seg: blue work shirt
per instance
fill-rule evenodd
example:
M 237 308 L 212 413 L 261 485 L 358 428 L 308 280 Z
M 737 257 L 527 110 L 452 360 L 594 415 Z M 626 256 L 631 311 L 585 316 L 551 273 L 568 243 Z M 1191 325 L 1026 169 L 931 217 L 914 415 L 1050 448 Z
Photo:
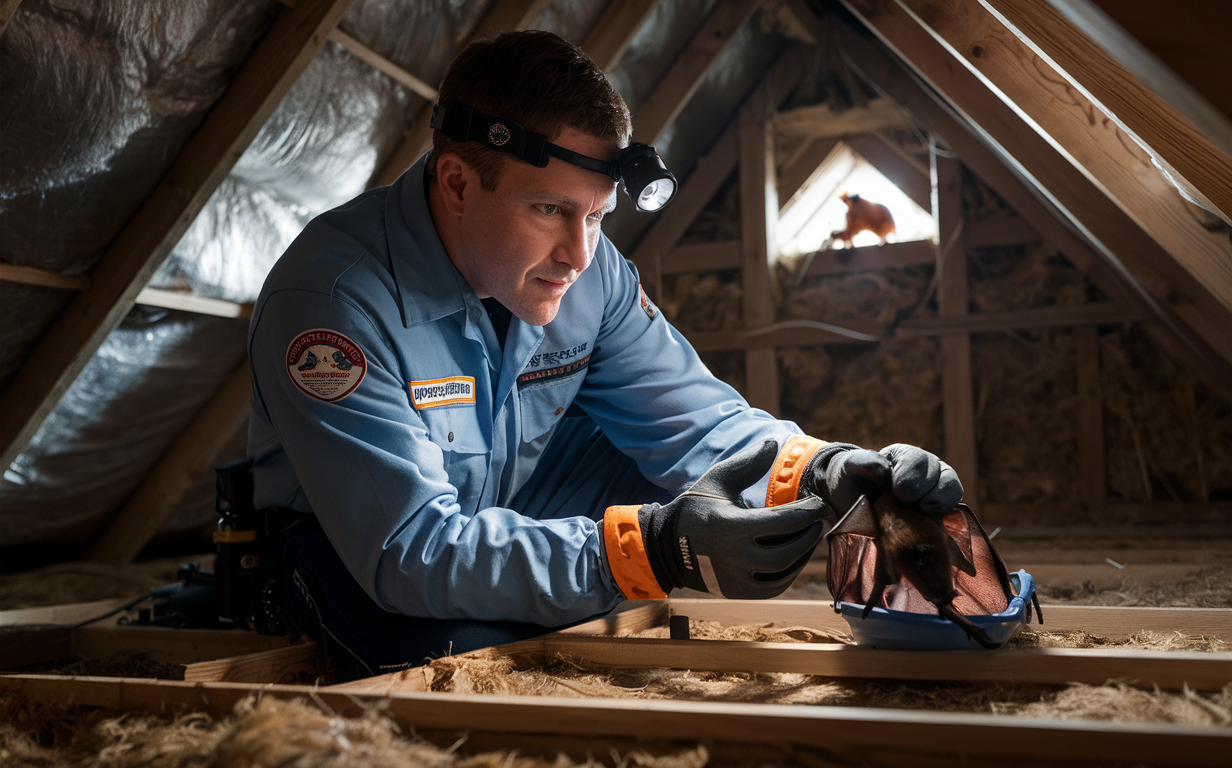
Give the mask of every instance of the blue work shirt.
M 257 508 L 279 506 L 315 514 L 343 562 L 364 590 L 384 609 L 421 617 L 524 621 L 553 627 L 609 610 L 623 599 L 603 555 L 602 509 L 576 509 L 573 516 L 538 519 L 506 507 L 529 478 L 563 414 L 573 405 L 580 407 L 651 482 L 675 495 L 689 488 L 713 463 L 767 437 L 783 440 L 800 429 L 749 406 L 735 390 L 711 375 L 689 344 L 646 299 L 634 270 L 605 236 L 601 237 L 592 262 L 565 294 L 555 320 L 540 328 L 512 318 L 503 350 L 482 303 L 448 257 L 433 225 L 424 190 L 424 157 L 390 187 L 375 189 L 311 221 L 272 270 L 255 305 L 249 333 L 249 358 L 253 376 L 249 441 Z M 765 482 L 747 494 L 760 505 Z

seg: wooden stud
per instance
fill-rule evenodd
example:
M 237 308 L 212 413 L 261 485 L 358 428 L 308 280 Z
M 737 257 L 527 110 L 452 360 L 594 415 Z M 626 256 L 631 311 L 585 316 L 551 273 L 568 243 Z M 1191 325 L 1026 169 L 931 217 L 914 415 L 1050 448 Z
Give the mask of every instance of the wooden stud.
M 1076 382 L 1077 391 L 1078 469 L 1080 494 L 1093 522 L 1102 521 L 1106 496 L 1105 454 L 1102 389 L 1100 371 L 1100 353 L 1097 327 L 1086 326 L 1074 329 L 1077 371 Z
M 822 707 L 649 700 L 591 700 L 414 693 L 375 694 L 298 686 L 15 675 L 0 677 L 0 692 L 34 702 L 64 702 L 119 711 L 175 712 L 187 709 L 221 717 L 230 714 L 237 703 L 254 694 L 282 699 L 309 697 L 343 716 L 360 716 L 378 706 L 401 726 L 422 732 L 435 730 L 506 736 L 533 734 L 535 744 L 551 748 L 557 736 L 584 736 L 591 745 L 595 739 L 618 737 L 638 740 L 697 741 L 705 743 L 713 760 L 726 763 L 729 756 L 748 756 L 740 749 L 759 744 L 778 750 L 779 762 L 814 754 L 835 755 L 854 763 L 900 764 L 942 761 L 984 763 L 1028 758 L 1039 763 L 1112 764 L 1147 764 L 1165 766 L 1225 766 L 1232 739 L 1226 729 L 1158 724 L 1052 720 L 984 714 L 841 707 Z M 503 742 L 484 739 L 485 747 Z
M 789 321 L 770 326 L 770 330 L 761 329 L 706 332 L 690 332 L 685 335 L 698 352 L 745 350 L 772 350 L 776 348 L 837 344 L 874 343 L 884 336 L 884 327 L 865 321 L 847 321 L 843 327 L 812 321 Z
M 340 44 L 357 57 L 400 84 L 430 101 L 435 101 L 439 95 L 437 90 L 351 36 L 336 28 L 328 34 L 329 39 Z
M 1145 306 L 1176 336 L 1181 358 L 1198 372 L 1218 365 L 1221 374 L 1208 376 L 1211 382 L 1232 381 L 1232 337 L 1222 330 L 1232 323 L 1232 313 L 1148 235 L 1123 211 L 969 70 L 952 62 L 952 54 L 894 0 L 855 3 L 843 0 L 847 7 L 913 67 L 941 96 L 926 93 L 897 63 L 862 36 L 839 24 L 839 38 L 848 57 L 872 80 L 934 132 L 940 134 L 958 155 L 1025 219 L 1092 279 L 1113 301 L 1128 307 Z M 1015 177 L 1015 171 L 1038 187 L 1048 202 L 1042 202 Z M 957 121 L 950 103 L 958 108 L 966 125 Z
M 254 305 L 250 303 L 236 303 L 174 291 L 145 288 L 138 295 L 134 303 L 220 317 L 246 319 L 251 318 Z
M 1070 20 L 1050 5 L 1020 0 L 985 0 L 985 4 L 1003 24 L 1136 142 L 1146 148 L 1188 196 L 1232 225 L 1232 160 L 1161 97 L 1146 86 L 1105 50 L 1080 31 Z M 1232 304 L 1231 287 L 1220 294 L 1224 301 Z M 1225 263 L 1223 271 L 1224 280 L 1232 279 Z
M 779 210 L 775 172 L 774 131 L 770 119 L 775 106 L 769 93 L 758 99 L 751 99 L 741 107 L 737 117 L 737 132 L 740 155 L 741 237 L 744 327 L 747 332 L 774 323 L 773 270 L 777 261 L 778 249 L 776 230 Z M 777 352 L 771 348 L 746 349 L 746 398 L 750 404 L 776 416 L 779 412 L 779 385 Z
M 391 185 L 406 169 L 413 165 L 430 145 L 432 134 L 431 123 L 432 104 L 426 104 L 408 128 L 406 135 L 392 155 L 373 175 L 368 184 L 369 188 Z M 529 28 L 547 4 L 548 0 L 496 0 L 485 16 L 476 26 L 467 40 L 466 45 L 489 36 L 507 31 L 521 31 Z
M 612 0 L 597 23 L 584 40 L 580 46 L 601 70 L 610 71 L 623 55 L 639 30 L 649 18 L 659 4 L 659 0 Z
M 720 0 L 686 49 L 676 60 L 655 89 L 640 107 L 634 119 L 633 141 L 654 145 L 663 131 L 683 109 L 710 69 L 764 0 Z
M 142 288 L 199 212 L 323 42 L 327 33 L 351 5 L 352 0 L 299 0 L 293 9 L 283 10 L 222 97 L 136 214 L 131 218 L 91 272 L 91 288 L 78 292 L 57 319 L 51 324 L 0 398 L 0 411 L 6 415 L 0 426 L 0 465 L 7 467 L 29 440 L 106 337 L 126 315 Z
M 60 289 L 77 291 L 89 289 L 91 283 L 89 275 L 65 275 L 54 271 L 31 267 L 6 264 L 0 263 L 0 281 L 20 283 Z
M 132 561 L 159 529 L 165 519 L 200 475 L 217 460 L 219 452 L 247 420 L 251 384 L 248 364 L 245 359 L 176 440 L 137 488 L 91 549 L 86 559 L 90 561 L 119 564 Z
M 957 473 L 964 487 L 964 501 L 978 512 L 979 508 L 977 446 L 974 412 L 973 377 L 969 334 L 961 333 L 941 336 L 940 359 L 943 401 L 943 419 L 946 451 L 944 457 Z M 935 218 L 939 224 L 939 254 L 940 274 L 937 286 L 938 313 L 940 318 L 965 318 L 968 314 L 968 281 L 961 165 L 957 160 L 934 154 L 934 182 Z

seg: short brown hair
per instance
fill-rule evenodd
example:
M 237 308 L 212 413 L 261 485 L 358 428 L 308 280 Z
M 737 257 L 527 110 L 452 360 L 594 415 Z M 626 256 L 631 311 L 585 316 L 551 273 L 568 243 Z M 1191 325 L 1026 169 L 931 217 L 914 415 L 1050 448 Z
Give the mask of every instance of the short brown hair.
M 625 147 L 632 131 L 628 107 L 599 67 L 582 50 L 557 35 L 543 31 L 510 32 L 470 44 L 452 61 L 440 88 L 439 101 L 458 101 L 484 113 L 517 122 L 530 132 L 542 134 L 553 140 L 567 127 Z M 457 152 L 479 175 L 483 189 L 495 189 L 503 162 L 516 158 L 476 142 L 459 142 L 434 129 L 432 153 L 427 162 L 428 177 L 435 177 L 437 161 L 444 152 Z

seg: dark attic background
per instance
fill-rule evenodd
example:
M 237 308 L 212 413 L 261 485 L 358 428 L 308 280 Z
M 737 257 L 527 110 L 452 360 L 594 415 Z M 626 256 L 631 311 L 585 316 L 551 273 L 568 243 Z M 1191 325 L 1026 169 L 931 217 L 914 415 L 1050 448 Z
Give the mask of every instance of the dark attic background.
M 730 0 L 490 2 L 373 0 L 280 2 L 23 0 L 0 37 L 0 383 L 10 452 L 0 489 L 0 571 L 20 571 L 87 556 L 100 563 L 206 551 L 215 521 L 212 465 L 243 455 L 246 429 L 246 316 L 270 267 L 310 218 L 400 174 L 424 147 L 424 117 L 450 59 L 473 37 L 508 28 L 548 29 L 580 44 L 605 67 L 634 114 L 636 140 L 653 142 L 682 182 L 677 200 L 660 216 L 637 215 L 624 200 L 604 230 L 637 265 L 650 294 L 718 376 L 814 436 L 879 448 L 896 441 L 918 444 L 951 460 L 968 481 L 968 498 L 988 527 L 1065 536 L 1085 529 L 1156 534 L 1178 524 L 1225 535 L 1232 520 L 1232 392 L 1224 317 L 1232 303 L 1218 283 L 1170 306 L 1154 276 L 1184 269 L 1186 248 L 1232 261 L 1226 220 L 1183 199 L 1142 148 L 1127 139 L 1121 147 L 1147 191 L 1164 199 L 1179 235 L 1156 246 L 1153 219 L 1115 242 L 1116 212 L 1099 222 L 1033 184 L 1034 144 L 981 133 L 968 106 L 946 102 L 969 92 L 902 64 L 879 3 Z M 268 39 L 296 39 L 282 26 L 293 13 L 320 25 L 322 42 L 300 41 L 301 63 L 266 109 L 251 110 L 252 133 L 209 161 L 217 179 L 186 190 L 180 161 L 210 154 L 194 143 Z M 867 232 L 848 249 L 829 235 L 847 225 L 840 192 L 889 205 L 900 228 L 884 246 Z M 95 340 L 63 353 L 90 315 L 77 296 L 112 306 Z M 1219 140 L 1232 133 L 1215 89 L 1194 121 Z M 155 242 L 122 280 L 119 263 L 161 225 L 165 259 Z M 204 195 L 201 204 L 139 219 L 175 196 Z M 624 24 L 623 45 L 590 49 L 598 30 Z M 57 364 L 65 379 L 32 395 Z M 1151 204 L 1100 198 L 1093 208 Z M 1118 189 L 1102 179 L 1081 196 Z

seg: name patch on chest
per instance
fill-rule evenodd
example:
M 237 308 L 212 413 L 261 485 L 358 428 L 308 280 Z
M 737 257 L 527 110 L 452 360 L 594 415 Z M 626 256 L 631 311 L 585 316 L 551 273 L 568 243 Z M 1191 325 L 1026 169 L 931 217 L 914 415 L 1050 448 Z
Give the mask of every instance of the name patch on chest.
M 366 374 L 366 358 L 357 344 L 344 335 L 328 329 L 314 329 L 300 334 L 289 344 L 286 355 L 286 369 L 291 379 L 300 390 L 314 398 L 329 402 L 336 402 L 346 397 L 356 389 Z
M 474 377 L 464 376 L 455 376 L 446 378 L 409 382 L 409 388 L 413 404 L 419 410 L 436 407 L 453 406 L 474 406 L 476 402 Z

